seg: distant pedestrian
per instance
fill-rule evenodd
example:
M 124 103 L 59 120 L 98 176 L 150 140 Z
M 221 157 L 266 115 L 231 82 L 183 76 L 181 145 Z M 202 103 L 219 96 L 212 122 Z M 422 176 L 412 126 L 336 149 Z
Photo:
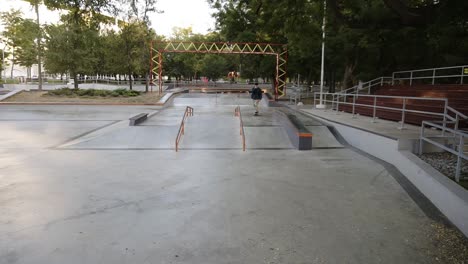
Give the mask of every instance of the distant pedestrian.
M 259 104 L 262 98 L 262 90 L 258 87 L 258 83 L 255 83 L 255 84 L 251 91 L 251 97 L 253 101 L 253 103 L 255 110 L 255 115 L 257 116 L 259 113 Z

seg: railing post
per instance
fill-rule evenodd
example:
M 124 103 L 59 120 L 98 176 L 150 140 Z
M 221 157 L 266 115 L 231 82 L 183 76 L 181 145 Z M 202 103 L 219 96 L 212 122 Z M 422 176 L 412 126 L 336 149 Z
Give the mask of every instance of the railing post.
M 405 118 L 406 102 L 406 98 L 403 98 L 403 102 L 402 115 L 401 126 L 399 128 L 400 130 L 404 129 Z
M 411 70 L 410 75 L 410 86 L 412 86 L 413 70 L 412 72 Z
M 372 123 L 375 123 L 376 115 L 376 102 L 377 98 L 378 97 L 374 96 L 373 112 L 373 116 Z
M 460 117 L 459 116 L 457 112 L 456 116 L 456 120 L 454 128 L 454 130 L 458 130 L 459 120 Z
M 444 110 L 443 123 L 443 127 L 442 136 L 445 136 L 446 125 L 447 117 L 447 112 L 448 102 L 446 98 L 444 105 Z
M 336 115 L 340 114 L 339 113 L 340 98 L 339 94 L 338 96 L 337 94 L 337 100 L 336 105 L 337 103 L 336 111 Z
M 460 135 L 460 137 L 458 149 L 457 161 L 456 170 L 455 178 L 456 182 L 459 182 L 460 178 L 461 165 L 462 161 L 461 157 L 463 154 L 464 143 L 464 139 L 463 135 Z
M 464 71 L 465 67 L 463 65 L 462 67 L 461 71 L 462 69 L 461 76 L 461 84 L 463 84 L 464 75 Z
M 355 105 L 356 95 L 353 95 L 353 100 L 352 113 L 352 117 L 355 118 Z
M 384 77 L 381 77 L 381 81 L 380 86 L 383 86 Z
M 316 94 L 314 91 L 313 98 L 313 106 L 315 110 L 316 107 Z
M 419 148 L 419 155 L 422 155 L 423 151 L 423 144 L 424 130 L 425 126 L 424 122 L 422 122 L 421 127 L 420 133 Z
M 332 111 L 334 109 L 335 103 L 335 94 L 332 94 L 331 109 Z
M 434 68 L 433 70 L 432 83 L 433 86 L 435 83 L 435 74 L 436 70 Z

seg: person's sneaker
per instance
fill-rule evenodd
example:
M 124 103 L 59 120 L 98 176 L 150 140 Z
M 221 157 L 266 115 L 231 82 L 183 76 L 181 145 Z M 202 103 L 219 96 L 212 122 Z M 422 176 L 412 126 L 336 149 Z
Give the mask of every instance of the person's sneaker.
M 254 115 L 257 116 L 258 116 L 258 112 L 255 112 Z

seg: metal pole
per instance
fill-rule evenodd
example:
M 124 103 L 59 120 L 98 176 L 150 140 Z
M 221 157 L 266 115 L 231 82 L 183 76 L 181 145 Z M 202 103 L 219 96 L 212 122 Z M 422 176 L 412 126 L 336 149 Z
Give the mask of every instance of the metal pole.
M 326 34 L 325 36 L 326 18 L 326 0 L 324 0 L 324 9 L 323 16 L 322 35 L 322 45 L 321 64 L 321 73 L 320 92 L 320 100 L 319 105 L 315 106 L 318 108 L 325 108 L 325 106 L 323 103 L 323 92 L 324 72 L 324 64 L 325 40 Z
M 422 155 L 423 151 L 423 143 L 424 131 L 425 125 L 423 121 L 420 132 L 419 152 L 419 155 Z
M 340 114 L 339 113 L 340 98 L 338 94 L 337 96 L 337 100 L 336 105 L 337 103 L 336 110 L 336 115 Z
M 461 165 L 462 161 L 461 157 L 463 154 L 464 143 L 464 139 L 463 135 L 460 135 L 460 137 L 458 149 L 457 163 L 456 167 L 456 171 L 455 178 L 456 182 L 459 182 L 460 177 Z
M 375 123 L 376 115 L 376 102 L 377 98 L 378 97 L 374 96 L 374 100 L 373 111 L 373 118 L 372 123 Z
M 445 136 L 446 126 L 448 112 L 447 114 L 447 109 L 448 103 L 447 98 L 444 104 L 444 111 L 443 122 L 443 126 L 442 135 Z
M 466 68 L 462 67 L 461 78 L 461 84 L 463 84 L 464 70 Z
M 433 86 L 435 83 L 435 69 L 433 69 L 432 83 Z
M 400 130 L 404 129 L 405 118 L 406 102 L 406 98 L 403 98 L 403 102 L 402 115 L 401 126 L 399 128 Z
M 352 113 L 352 117 L 355 118 L 355 105 L 356 95 L 353 95 L 353 100 Z

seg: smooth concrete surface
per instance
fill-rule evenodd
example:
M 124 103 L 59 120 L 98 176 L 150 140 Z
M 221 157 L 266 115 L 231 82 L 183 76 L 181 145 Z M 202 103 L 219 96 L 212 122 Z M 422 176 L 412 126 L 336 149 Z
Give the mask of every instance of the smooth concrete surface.
M 440 173 L 410 152 L 399 150 L 398 140 L 393 139 L 373 133 L 368 132 L 338 123 L 331 122 L 323 119 L 323 122 L 327 122 L 335 128 L 344 138 L 351 145 L 373 156 L 383 160 L 395 166 L 413 184 L 461 231 L 468 237 L 468 191 L 450 179 Z
M 334 137 L 334 136 L 326 126 L 321 125 L 319 126 L 306 126 L 308 130 L 312 133 L 313 137 L 313 144 L 312 148 L 339 148 L 344 146 Z
M 142 125 L 129 128 L 121 124 L 146 107 L 52 106 L 2 106 L 0 115 L 3 137 L 0 145 L 0 263 L 4 264 L 161 263 L 198 263 L 202 264 L 245 263 L 436 263 L 430 253 L 436 250 L 429 238 L 433 235 L 432 222 L 383 166 L 347 148 L 304 151 L 286 149 L 287 143 L 276 149 L 268 149 L 272 142 L 261 142 L 260 138 L 276 137 L 274 143 L 283 138 L 280 127 L 269 125 L 275 122 L 262 120 L 257 127 L 253 118 L 246 130 L 246 138 L 253 137 L 252 147 L 259 143 L 261 149 L 204 149 L 188 148 L 176 152 L 172 149 L 134 149 L 133 146 L 162 146 L 169 129 L 179 130 L 175 120 L 181 120 L 184 106 L 180 104 L 162 109 Z M 203 138 L 188 138 L 190 131 L 207 131 L 206 125 L 220 126 L 222 120 L 228 129 L 235 126 L 234 108 L 226 95 L 221 106 L 213 103 L 196 108 L 194 117 L 199 116 L 201 122 L 188 124 L 185 139 L 188 146 Z M 241 106 L 244 117 L 254 109 L 247 98 L 241 98 L 247 103 Z M 199 99 L 185 97 L 185 102 L 202 105 Z M 225 134 L 212 132 L 214 138 Z M 261 108 L 261 113 L 267 113 L 270 109 Z M 95 148 L 106 143 L 108 148 Z M 220 117 L 220 122 L 208 119 Z

